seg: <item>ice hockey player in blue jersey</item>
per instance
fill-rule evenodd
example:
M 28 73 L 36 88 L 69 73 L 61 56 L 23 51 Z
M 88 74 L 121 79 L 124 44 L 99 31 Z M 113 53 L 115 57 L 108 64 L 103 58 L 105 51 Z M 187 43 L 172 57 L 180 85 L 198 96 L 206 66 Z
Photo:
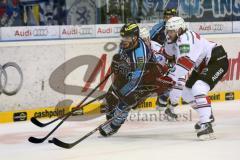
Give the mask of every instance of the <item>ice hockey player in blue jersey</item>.
M 114 74 L 113 78 L 113 82 L 111 86 L 105 99 L 106 119 L 110 119 L 114 117 L 113 121 L 107 125 L 101 126 L 100 130 L 100 134 L 106 137 L 111 135 L 117 132 L 121 126 L 125 121 L 131 108 L 129 106 L 133 107 L 142 102 L 150 95 L 154 92 L 162 92 L 169 88 L 171 84 L 168 85 L 164 84 L 156 84 L 156 80 L 155 75 L 161 75 L 155 72 L 158 72 L 158 69 L 154 70 L 154 64 L 150 62 L 152 57 L 151 50 L 147 46 L 143 40 L 139 36 L 139 28 L 137 24 L 133 23 L 128 23 L 123 26 L 120 31 L 121 39 L 120 49 L 118 54 L 114 55 L 112 60 L 111 69 Z M 127 106 L 130 109 L 126 109 Z
M 174 8 L 169 8 L 165 10 L 164 11 L 164 15 L 163 20 L 160 20 L 157 24 L 153 26 L 150 32 L 151 40 L 152 40 L 162 45 L 165 43 L 166 39 L 165 32 L 164 34 L 165 30 L 165 27 L 167 20 L 171 18 L 172 17 L 177 15 L 177 10 Z

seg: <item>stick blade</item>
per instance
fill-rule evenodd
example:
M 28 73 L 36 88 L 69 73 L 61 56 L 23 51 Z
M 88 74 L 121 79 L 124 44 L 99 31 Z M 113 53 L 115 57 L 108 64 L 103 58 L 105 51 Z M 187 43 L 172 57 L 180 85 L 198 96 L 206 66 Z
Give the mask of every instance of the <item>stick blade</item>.
M 56 138 L 51 139 L 53 140 L 49 140 L 49 143 L 52 143 L 60 147 L 68 149 L 72 148 L 74 145 L 75 144 L 71 144 L 63 142 Z
M 29 137 L 28 141 L 32 143 L 35 143 L 36 144 L 44 142 L 45 138 L 39 138 L 33 137 Z
M 45 124 L 42 123 L 34 117 L 32 117 L 31 120 L 32 123 L 39 127 L 45 127 Z

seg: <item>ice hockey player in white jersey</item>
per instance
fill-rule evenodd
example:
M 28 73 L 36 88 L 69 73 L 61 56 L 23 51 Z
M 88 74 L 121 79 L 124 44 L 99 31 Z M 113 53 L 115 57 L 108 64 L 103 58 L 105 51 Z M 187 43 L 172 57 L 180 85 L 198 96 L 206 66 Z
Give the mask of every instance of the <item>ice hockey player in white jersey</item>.
M 150 38 L 150 34 L 148 30 L 145 28 L 140 28 L 140 36 L 144 41 L 147 45 L 149 49 L 150 48 L 152 55 L 152 57 L 155 63 L 158 63 L 165 72 L 166 70 L 167 72 L 168 68 L 166 65 L 167 60 L 165 56 L 162 54 L 164 49 L 162 45 L 156 42 L 151 40 Z
M 188 78 L 185 86 L 183 90 L 182 97 L 186 102 L 191 103 L 193 108 L 198 112 L 200 119 L 198 123 L 194 126 L 197 131 L 197 137 L 203 140 L 211 139 L 215 138 L 213 134 L 214 133 L 213 128 L 211 123 L 214 119 L 213 117 L 211 101 L 208 96 L 208 92 L 213 89 L 216 84 L 220 81 L 228 69 L 228 61 L 227 54 L 222 46 L 217 46 L 217 43 L 210 42 L 198 34 L 192 31 L 188 30 L 185 21 L 180 17 L 173 17 L 167 21 L 166 26 L 166 31 L 167 37 L 172 44 L 167 47 L 172 47 L 176 60 L 175 71 L 173 71 L 167 76 L 163 79 L 175 82 L 181 77 L 185 76 L 191 72 L 190 76 Z
M 177 82 L 173 89 L 169 90 L 164 93 L 160 95 L 158 95 L 156 103 L 157 107 L 155 108 L 160 111 L 164 111 L 165 113 L 166 114 L 172 118 L 177 118 L 177 115 L 174 110 L 177 105 L 178 105 L 179 99 L 181 96 L 183 87 L 185 84 L 185 77 L 180 77 Z M 159 23 L 152 27 L 152 29 L 150 31 L 150 37 L 152 41 L 155 41 L 164 46 L 163 54 L 167 59 L 168 63 L 167 63 L 170 68 L 175 65 L 175 60 L 174 55 L 169 55 L 167 51 L 166 53 L 165 47 L 165 43 L 168 43 L 165 34 L 165 27 L 167 20 L 177 15 L 177 10 L 174 8 L 169 8 L 164 11 L 164 18 L 162 22 L 160 19 Z
M 160 71 L 158 76 L 160 76 L 168 73 L 172 68 L 170 65 L 173 65 L 173 63 L 169 63 L 165 53 L 165 50 L 162 44 L 164 43 L 164 38 L 158 38 L 163 40 L 161 44 L 157 43 L 157 42 L 150 39 L 150 32 L 145 28 L 141 28 L 140 31 L 140 36 L 144 41 L 150 49 L 152 54 L 152 62 L 157 64 L 156 65 Z M 185 79 L 179 78 L 179 79 L 183 80 L 181 81 L 178 80 L 176 84 L 172 87 L 174 88 L 169 88 L 169 90 L 167 90 L 159 95 L 158 96 L 156 103 L 157 107 L 156 108 L 157 110 L 162 111 L 171 118 L 176 119 L 178 115 L 174 112 L 174 108 L 178 105 L 179 98 L 181 97 L 182 86 L 182 81 L 186 82 L 185 81 Z M 165 37 L 165 34 L 161 36 L 161 34 L 157 36 L 160 37 Z M 169 105 L 167 108 L 168 99 L 169 101 Z M 160 26 L 160 22 L 158 26 L 159 28 Z M 162 29 L 164 25 L 162 23 Z
M 156 109 L 160 111 L 164 111 L 169 117 L 174 119 L 177 118 L 177 114 L 175 113 L 174 108 L 178 105 L 179 99 L 180 98 L 182 93 L 182 89 L 185 83 L 185 77 L 180 77 L 173 89 L 169 90 L 164 93 L 160 95 L 158 95 L 156 102 Z M 168 67 L 171 68 L 175 65 L 175 60 L 174 55 L 167 53 L 165 47 L 165 43 L 169 43 L 166 41 L 165 30 L 165 22 L 161 21 L 150 30 L 150 37 L 152 42 L 159 42 L 157 43 L 161 44 L 161 54 L 165 56 L 167 60 L 166 59 Z

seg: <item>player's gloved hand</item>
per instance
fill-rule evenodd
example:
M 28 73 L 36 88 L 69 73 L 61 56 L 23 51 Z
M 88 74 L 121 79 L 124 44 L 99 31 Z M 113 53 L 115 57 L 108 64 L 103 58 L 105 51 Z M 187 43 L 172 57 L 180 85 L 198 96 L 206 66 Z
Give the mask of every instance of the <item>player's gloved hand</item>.
M 162 65 L 162 71 L 163 75 L 167 75 L 170 69 L 168 65 L 166 63 L 163 67 Z
M 121 59 L 119 54 L 115 54 L 112 59 L 111 68 L 111 69 L 114 74 L 118 74 L 119 72 L 119 64 L 121 60 Z
M 159 76 L 161 77 L 157 77 L 156 80 L 156 85 L 160 87 L 159 88 L 156 92 L 159 94 L 161 94 L 165 91 L 169 90 L 169 89 L 173 88 L 174 84 L 175 86 L 175 81 L 173 81 L 170 77 L 166 76 Z
M 125 75 L 123 76 L 127 77 L 131 70 L 130 66 L 124 58 L 119 54 L 115 54 L 112 59 L 111 67 L 111 71 L 112 70 L 114 74 L 119 75 L 117 74 Z
M 169 87 L 173 87 L 176 83 L 176 81 L 174 81 L 171 77 L 167 76 L 160 76 L 162 77 L 158 77 L 157 80 L 159 82 L 165 84 Z

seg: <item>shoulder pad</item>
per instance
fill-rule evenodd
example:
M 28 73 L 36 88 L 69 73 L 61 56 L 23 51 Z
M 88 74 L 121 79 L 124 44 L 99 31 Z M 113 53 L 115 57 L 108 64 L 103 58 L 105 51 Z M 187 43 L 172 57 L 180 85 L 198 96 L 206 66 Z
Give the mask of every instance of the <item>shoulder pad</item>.
M 154 41 L 151 41 L 151 45 L 158 47 L 162 47 L 162 45 Z
M 192 38 L 188 30 L 187 32 L 186 32 L 180 36 L 177 40 L 177 44 L 190 44 L 191 42 L 191 38 Z
M 157 53 L 161 52 L 162 48 L 163 48 L 162 45 L 154 41 L 151 41 L 151 51 L 152 49 L 153 53 Z

